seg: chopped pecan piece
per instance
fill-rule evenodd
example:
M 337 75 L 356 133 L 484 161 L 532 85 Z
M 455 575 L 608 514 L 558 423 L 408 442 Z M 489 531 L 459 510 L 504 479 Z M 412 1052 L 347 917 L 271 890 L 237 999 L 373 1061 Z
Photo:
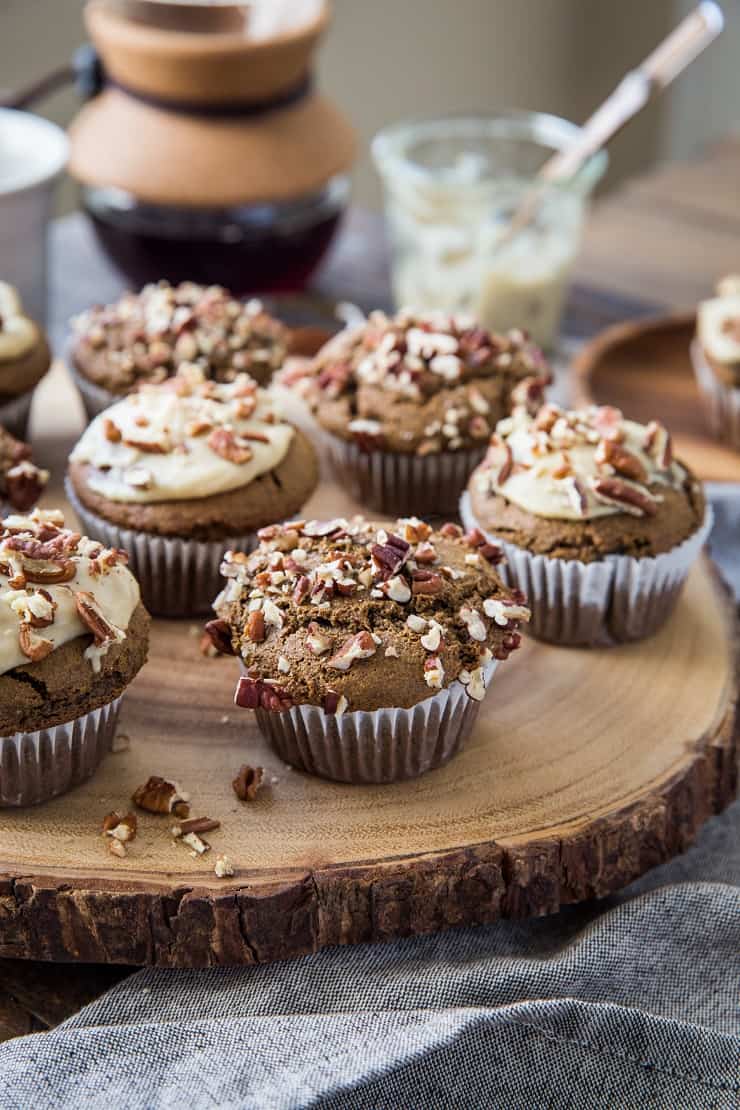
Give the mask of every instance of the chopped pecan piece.
M 550 380 L 549 375 L 538 377 L 533 376 L 524 378 L 512 389 L 511 398 L 513 406 L 523 406 L 530 415 L 535 415 L 544 401 L 544 391 Z
M 588 507 L 588 503 L 586 490 L 581 480 L 574 476 L 570 476 L 565 481 L 565 489 L 569 502 L 576 513 L 580 517 L 584 517 Z
M 256 610 L 249 613 L 246 625 L 246 633 L 250 641 L 257 643 L 265 641 L 266 635 L 265 619 L 262 610 Z
M 48 656 L 53 649 L 53 642 L 38 635 L 34 630 L 30 623 L 22 622 L 19 626 L 18 638 L 21 652 L 32 662 L 38 662 Z
M 71 581 L 75 575 L 75 564 L 69 559 L 63 557 L 58 559 L 44 562 L 23 560 L 23 574 L 27 582 L 40 585 L 51 585 Z
M 114 838 L 122 842 L 127 842 L 131 840 L 136 836 L 137 828 L 137 819 L 135 813 L 129 812 L 122 816 L 117 812 L 113 811 L 105 816 L 102 823 L 102 834 Z
M 230 860 L 226 855 L 221 854 L 216 857 L 216 860 L 214 870 L 216 877 L 221 878 L 232 877 L 235 873 L 234 867 Z
M 74 596 L 76 610 L 82 622 L 94 636 L 94 641 L 97 646 L 118 641 L 123 637 L 123 632 L 107 620 L 93 594 L 87 591 L 75 591 Z
M 252 458 L 253 453 L 247 442 L 241 437 L 236 435 L 232 429 L 225 427 L 221 427 L 214 430 L 209 437 L 208 445 L 213 452 L 228 461 L 238 465 L 246 464 Z
M 606 465 L 611 466 L 616 472 L 624 477 L 636 482 L 641 483 L 647 479 L 647 474 L 645 469 L 638 457 L 614 440 L 601 438 L 594 455 L 594 459 L 598 466 Z
M 171 445 L 167 442 L 155 440 L 146 440 L 134 439 L 128 437 L 123 440 L 124 445 L 142 452 L 152 454 L 168 454 L 171 449 Z
M 159 814 L 167 814 L 172 813 L 176 816 L 184 819 L 189 816 L 189 795 L 182 791 L 178 784 L 158 776 L 151 776 L 145 783 L 136 788 L 132 796 L 132 800 L 136 806 L 148 812 Z
M 408 559 L 411 548 L 409 543 L 399 536 L 392 533 L 386 535 L 385 542 L 375 542 L 371 547 L 371 554 L 380 576 L 386 579 L 396 574 Z
M 235 653 L 232 642 L 230 625 L 223 619 L 215 619 L 206 623 L 204 632 L 213 647 L 218 654 L 229 655 L 234 655 Z
M 21 512 L 26 512 L 37 502 L 48 480 L 48 472 L 40 469 L 28 461 L 22 461 L 10 469 L 5 476 L 5 490 L 7 498 L 13 508 Z
M 620 409 L 608 405 L 598 407 L 594 414 L 593 425 L 603 437 L 619 443 L 624 438 L 623 425 L 623 415 Z
M 433 595 L 439 593 L 443 587 L 443 580 L 441 575 L 427 570 L 415 570 L 412 575 L 412 593 L 415 595 Z
M 174 838 L 179 838 L 191 833 L 199 834 L 215 830 L 220 827 L 220 821 L 204 816 L 202 817 L 188 818 L 171 827 L 171 833 Z
M 323 709 L 326 715 L 331 716 L 342 716 L 348 707 L 348 702 L 346 697 L 332 690 L 328 690 L 324 695 L 322 702 Z
M 321 628 L 317 623 L 312 621 L 308 624 L 306 639 L 306 645 L 310 652 L 315 655 L 321 655 L 328 651 L 331 645 L 331 641 L 329 637 L 325 635 Z
M 658 467 L 662 470 L 666 470 L 670 467 L 673 460 L 672 442 L 671 437 L 666 428 L 656 421 L 652 421 L 647 425 L 644 446 L 645 451 L 655 460 Z
M 463 537 L 463 529 L 458 525 L 451 522 L 447 522 L 440 527 L 440 534 L 447 538 L 454 539 Z
M 298 578 L 295 585 L 292 596 L 295 604 L 300 605 L 307 597 L 311 589 L 310 579 L 304 575 Z
M 591 488 L 597 500 L 605 504 L 614 506 L 634 516 L 654 516 L 657 512 L 657 503 L 647 490 L 638 488 L 621 479 L 615 478 L 599 478 L 591 481 Z
M 373 656 L 377 650 L 377 644 L 370 633 L 364 630 L 345 640 L 339 649 L 327 662 L 327 666 L 340 671 L 348 671 L 355 661 L 367 659 Z
M 290 694 L 276 683 L 266 680 L 249 676 L 241 676 L 237 684 L 234 699 L 234 703 L 241 708 L 254 709 L 260 708 L 269 712 L 281 712 L 289 710 L 295 704 Z
M 513 458 L 510 446 L 498 436 L 494 434 L 491 438 L 490 444 L 483 465 L 491 469 L 495 485 L 503 485 L 511 474 L 513 467 Z
M 122 438 L 122 434 L 119 428 L 111 418 L 104 416 L 102 422 L 103 432 L 105 439 L 112 443 L 119 443 Z
M 253 767 L 244 763 L 239 769 L 236 776 L 232 782 L 234 792 L 240 801 L 252 801 L 263 784 L 264 776 L 264 770 L 261 766 Z

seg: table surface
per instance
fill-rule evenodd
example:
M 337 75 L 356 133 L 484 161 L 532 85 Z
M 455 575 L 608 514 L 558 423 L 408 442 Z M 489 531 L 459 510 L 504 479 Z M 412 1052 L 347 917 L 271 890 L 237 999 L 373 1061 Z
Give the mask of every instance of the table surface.
M 618 318 L 671 309 L 690 308 L 711 290 L 718 276 L 737 269 L 740 250 L 740 138 L 727 138 L 690 163 L 661 166 L 598 201 L 587 228 L 565 325 L 569 334 L 586 336 Z M 93 965 L 48 965 L 34 961 L 0 960 L 0 1040 L 55 1026 L 134 969 Z M 366 307 L 388 303 L 387 257 L 377 216 L 353 209 L 327 261 L 312 285 L 310 302 L 298 301 L 290 307 L 298 323 L 307 311 L 329 317 L 334 299 L 351 300 Z M 61 351 L 70 315 L 93 303 L 112 299 L 122 290 L 122 279 L 103 257 L 83 216 L 76 214 L 57 222 L 53 229 L 49 330 L 55 350 Z

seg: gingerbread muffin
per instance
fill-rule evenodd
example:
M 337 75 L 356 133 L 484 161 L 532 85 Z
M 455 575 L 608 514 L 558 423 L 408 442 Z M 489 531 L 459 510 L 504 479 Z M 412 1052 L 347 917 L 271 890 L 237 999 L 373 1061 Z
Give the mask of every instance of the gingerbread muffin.
M 36 466 L 32 460 L 32 451 L 29 445 L 17 439 L 5 429 L 0 426 L 0 505 L 7 511 L 14 510 L 25 513 L 36 504 L 49 478 L 49 472 Z
M 218 650 L 238 655 L 244 671 L 234 695 L 237 706 L 256 710 L 259 726 L 285 761 L 321 776 L 349 782 L 387 782 L 415 776 L 450 759 L 468 735 L 496 665 L 519 646 L 518 623 L 530 617 L 522 595 L 504 587 L 495 569 L 503 554 L 478 533 L 466 537 L 457 525 L 449 524 L 436 531 L 415 517 L 381 525 L 357 518 L 348 520 L 293 522 L 261 530 L 259 548 L 251 554 L 227 553 L 222 569 L 228 583 L 214 604 L 217 618 L 206 626 Z
M 302 387 L 320 425 L 338 476 L 360 501 L 383 513 L 443 514 L 456 511 L 458 498 L 473 467 L 481 460 L 495 423 L 511 411 L 512 399 L 526 378 L 549 382 L 550 373 L 541 351 L 518 330 L 499 336 L 479 327 L 473 319 L 436 312 L 423 313 L 404 309 L 392 317 L 374 311 L 365 323 L 342 331 L 320 350 Z
M 691 565 L 709 534 L 711 519 L 700 483 L 685 466 L 673 458 L 670 434 L 656 421 L 644 426 L 625 418 L 619 410 L 606 406 L 568 412 L 550 403 L 532 414 L 523 406 L 498 425 L 486 458 L 472 475 L 460 509 L 465 522 L 501 544 L 506 557 L 504 579 L 527 593 L 532 610 L 531 632 L 544 639 L 563 644 L 595 644 L 640 639 L 656 631 L 672 611 Z
M 70 455 L 67 492 L 88 533 L 106 544 L 126 550 L 148 608 L 159 615 L 182 616 L 208 611 L 220 584 L 219 565 L 227 547 L 249 550 L 255 545 L 257 529 L 297 513 L 316 487 L 318 472 L 315 451 L 307 438 L 281 417 L 272 395 L 243 373 L 229 383 L 206 381 L 199 366 L 186 366 L 173 378 L 160 385 L 145 385 L 94 419 Z
M 15 288 L 0 280 L 0 424 L 14 436 L 23 439 L 27 434 L 30 411 L 34 389 L 50 367 L 51 355 L 47 340 L 40 327 L 24 313 L 22 303 Z
M 731 275 L 718 283 L 716 296 L 699 304 L 697 316 L 697 335 L 691 351 L 696 376 L 712 431 L 721 440 L 740 450 L 740 275 Z
M 282 365 L 286 354 L 287 332 L 281 323 L 268 314 L 257 299 L 244 303 L 219 286 L 206 287 L 188 281 L 174 287 L 163 281 L 145 286 L 139 293 L 126 293 L 114 304 L 93 307 L 73 320 L 74 335 L 70 355 L 71 368 L 90 418 L 142 384 L 156 384 L 173 375 L 184 362 L 199 365 L 206 379 L 228 384 L 240 373 L 248 372 L 259 384 L 267 384 L 276 368 Z
M 0 806 L 25 805 L 49 799 L 90 776 L 113 740 L 122 693 L 147 659 L 149 617 L 140 601 L 137 582 L 127 568 L 125 553 L 108 549 L 65 528 L 61 512 L 36 510 L 28 516 L 7 516 L 0 523 Z

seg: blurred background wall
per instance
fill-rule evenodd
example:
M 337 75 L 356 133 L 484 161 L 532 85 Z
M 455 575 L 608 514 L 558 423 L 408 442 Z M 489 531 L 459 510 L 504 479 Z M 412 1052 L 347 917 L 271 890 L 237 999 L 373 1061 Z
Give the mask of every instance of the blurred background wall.
M 606 95 L 630 66 L 635 65 L 694 3 L 688 0 L 500 0 L 334 0 L 335 22 L 321 56 L 321 81 L 326 90 L 343 106 L 360 132 L 364 152 L 355 176 L 357 200 L 376 207 L 380 196 L 366 150 L 371 136 L 386 122 L 413 115 L 520 107 L 550 111 L 580 121 Z M 725 0 L 726 33 L 663 98 L 640 116 L 611 146 L 612 164 L 606 188 L 662 159 L 689 156 L 713 137 L 740 125 L 740 1 Z M 0 85 L 10 87 L 35 77 L 69 55 L 84 38 L 81 0 L 0 0 Z M 46 101 L 40 110 L 58 122 L 67 123 L 77 107 L 75 93 L 65 91 Z M 60 196 L 63 209 L 75 205 L 74 189 L 68 185 Z

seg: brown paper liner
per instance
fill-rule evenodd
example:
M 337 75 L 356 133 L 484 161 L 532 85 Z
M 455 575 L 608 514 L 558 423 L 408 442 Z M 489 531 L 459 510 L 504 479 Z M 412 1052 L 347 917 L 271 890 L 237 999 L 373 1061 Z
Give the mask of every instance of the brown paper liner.
M 0 404 L 0 424 L 12 435 L 18 439 L 27 440 L 31 408 L 34 388 L 16 397 Z
M 740 451 L 740 388 L 723 383 L 714 372 L 707 361 L 699 341 L 695 339 L 691 345 L 690 351 L 696 379 L 700 390 L 710 428 L 715 437 Z
M 10 736 L 0 738 L 0 807 L 16 807 L 40 803 L 67 791 L 90 777 L 111 747 L 116 728 L 121 697 L 70 722 L 31 732 L 18 732 Z
M 670 551 L 651 557 L 637 558 L 625 555 L 612 555 L 592 563 L 535 555 L 484 530 L 488 538 L 502 547 L 506 561 L 497 568 L 506 584 L 526 593 L 532 616 L 526 630 L 537 638 L 561 645 L 607 645 L 643 639 L 655 633 L 670 615 L 677 601 L 691 566 L 707 540 L 713 523 L 712 509 L 708 506 L 700 529 Z M 466 528 L 481 527 L 473 514 L 467 491 L 460 501 L 460 516 Z
M 379 709 L 373 712 L 356 711 L 337 716 L 325 714 L 322 708 L 310 705 L 297 706 L 283 713 L 273 713 L 258 709 L 255 713 L 260 730 L 283 761 L 322 778 L 349 783 L 388 783 L 413 778 L 444 764 L 460 750 L 474 725 L 481 703 L 470 698 L 460 681 L 454 681 L 449 687 L 408 709 Z M 497 665 L 494 660 L 486 667 L 486 687 L 490 683 Z
M 225 552 L 232 549 L 248 552 L 254 549 L 258 541 L 255 533 L 231 537 L 216 541 L 200 541 L 176 537 L 164 537 L 149 533 L 122 528 L 91 512 L 79 499 L 67 477 L 65 481 L 66 494 L 81 522 L 85 534 L 111 548 L 120 548 L 128 552 L 130 569 L 139 582 L 142 600 L 147 609 L 156 616 L 167 617 L 197 616 L 210 613 L 213 601 L 224 584 L 219 569 Z
M 467 483 L 469 476 L 485 455 L 486 445 L 465 450 L 420 456 L 379 450 L 368 452 L 362 450 L 354 443 L 324 432 L 322 440 L 339 482 L 359 501 L 371 509 L 392 516 L 434 516 L 456 514 L 460 495 Z

